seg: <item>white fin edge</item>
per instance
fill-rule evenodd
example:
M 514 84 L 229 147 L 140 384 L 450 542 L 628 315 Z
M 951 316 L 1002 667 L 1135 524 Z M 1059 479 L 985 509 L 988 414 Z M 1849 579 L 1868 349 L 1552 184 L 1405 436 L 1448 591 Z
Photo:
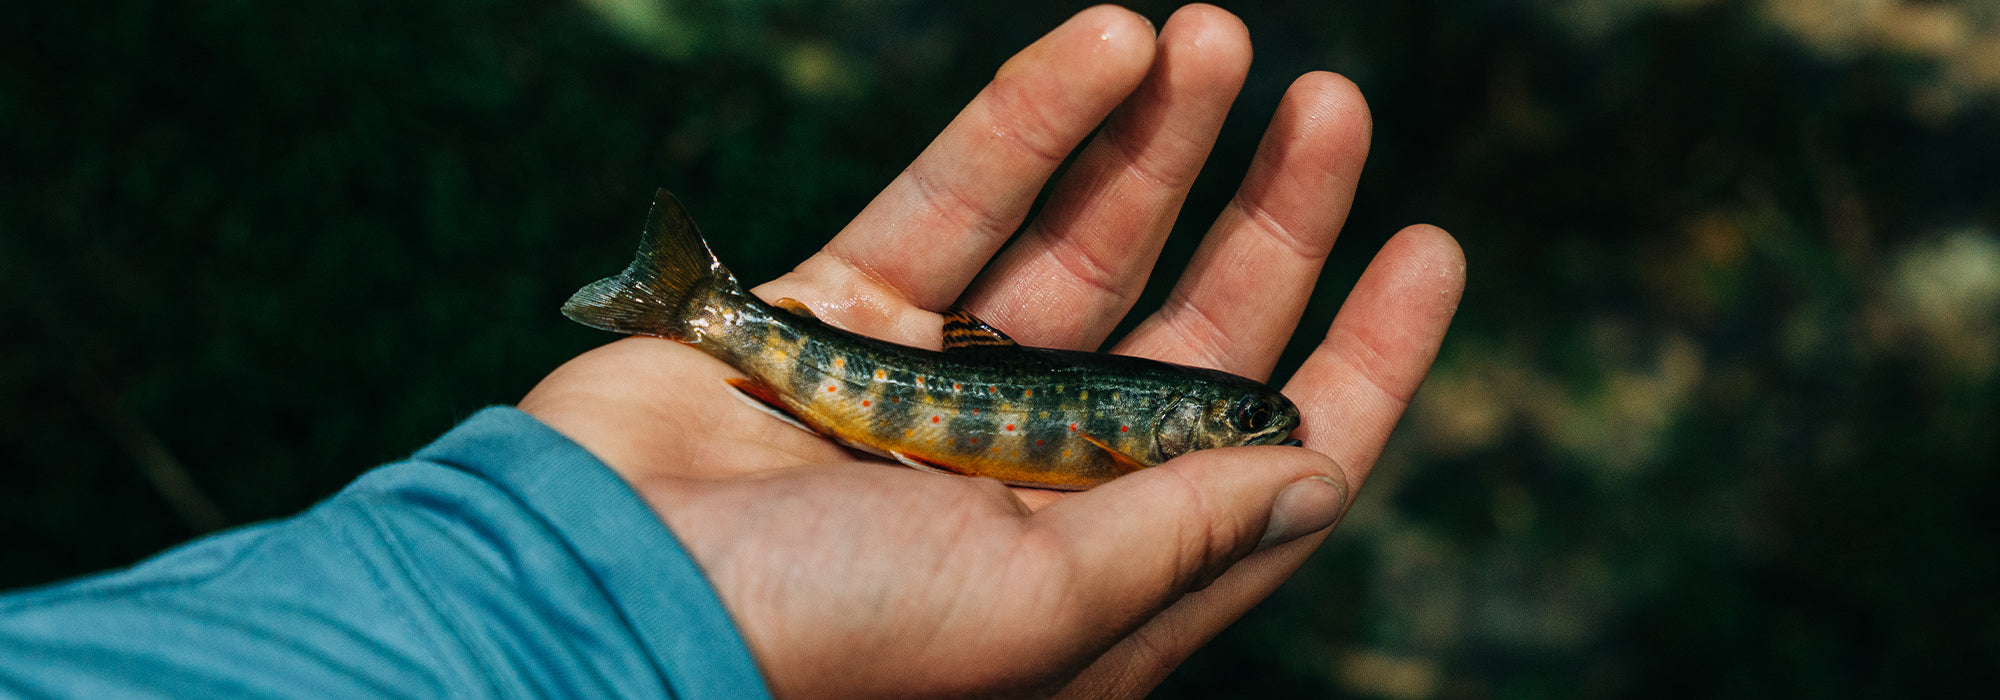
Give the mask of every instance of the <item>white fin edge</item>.
M 741 390 L 732 385 L 725 384 L 732 395 L 745 404 L 761 412 L 779 419 L 799 429 L 815 435 L 821 434 L 805 424 L 796 417 L 785 411 Z
M 904 465 L 923 472 L 942 475 L 956 475 L 951 472 L 942 470 L 908 456 L 900 452 L 890 450 L 889 456 Z

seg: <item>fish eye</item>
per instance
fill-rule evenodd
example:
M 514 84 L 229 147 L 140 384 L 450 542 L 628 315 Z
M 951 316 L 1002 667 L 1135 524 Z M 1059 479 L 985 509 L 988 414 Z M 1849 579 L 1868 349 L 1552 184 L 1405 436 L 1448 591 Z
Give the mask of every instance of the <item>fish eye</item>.
M 1233 427 L 1244 433 L 1253 433 L 1261 431 L 1268 427 L 1273 416 L 1273 410 L 1269 403 L 1254 395 L 1249 395 L 1242 399 L 1232 413 L 1231 420 Z

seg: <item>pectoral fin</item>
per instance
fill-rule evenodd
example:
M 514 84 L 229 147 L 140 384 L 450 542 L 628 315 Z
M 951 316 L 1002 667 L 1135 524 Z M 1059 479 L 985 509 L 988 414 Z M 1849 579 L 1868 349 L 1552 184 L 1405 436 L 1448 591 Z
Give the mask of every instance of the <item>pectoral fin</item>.
M 962 307 L 953 307 L 944 316 L 942 347 L 946 352 L 971 348 L 994 348 L 1017 347 L 1017 343 L 1005 334 L 982 321 Z
M 1127 473 L 1147 468 L 1147 465 L 1132 457 L 1112 447 L 1107 443 L 1086 433 L 1078 436 L 1090 444 L 1104 451 L 1110 455 L 1114 462 L 1125 468 Z
M 749 406 L 808 432 L 820 434 L 784 408 L 776 392 L 764 384 L 748 378 L 734 377 L 723 380 L 731 389 L 732 394 Z

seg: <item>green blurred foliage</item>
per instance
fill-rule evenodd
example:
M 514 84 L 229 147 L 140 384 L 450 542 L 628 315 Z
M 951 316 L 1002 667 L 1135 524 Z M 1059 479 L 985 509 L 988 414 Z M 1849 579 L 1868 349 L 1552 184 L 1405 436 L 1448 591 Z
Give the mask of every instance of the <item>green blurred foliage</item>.
M 1455 232 L 1468 252 L 1471 286 L 1438 366 L 1348 522 L 1297 578 L 1174 675 L 1160 697 L 1278 696 L 1446 697 L 1970 695 L 1992 686 L 2000 643 L 1994 550 L 2000 338 L 2000 9 L 1981 2 L 1619 0 L 1299 2 L 1236 7 L 1257 41 L 1257 63 L 1162 266 L 1171 271 L 1230 193 L 1286 83 L 1305 70 L 1336 69 L 1359 83 L 1375 111 L 1375 148 L 1352 219 L 1303 327 L 1324 328 L 1372 250 L 1400 225 L 1427 220 Z M 0 587 L 33 584 L 126 564 L 194 535 L 205 522 L 145 470 L 166 454 L 229 525 L 287 515 L 331 493 L 364 469 L 407 453 L 482 405 L 512 401 L 560 361 L 606 339 L 554 313 L 571 289 L 622 264 L 653 187 L 674 189 L 741 277 L 766 280 L 800 261 L 898 172 L 1010 54 L 1082 6 L 1047 2 L 939 6 L 902 0 L 799 0 L 707 4 L 644 0 L 191 4 L 97 0 L 29 3 L 0 25 Z M 1309 329 L 1288 353 L 1287 369 L 1317 340 Z M 1170 3 L 1134 7 L 1163 22 Z

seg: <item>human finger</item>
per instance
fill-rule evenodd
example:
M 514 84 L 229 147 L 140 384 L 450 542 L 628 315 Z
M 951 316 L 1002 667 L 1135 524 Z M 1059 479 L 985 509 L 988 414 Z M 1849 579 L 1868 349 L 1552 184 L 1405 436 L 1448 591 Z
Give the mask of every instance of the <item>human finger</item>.
M 1306 449 L 1266 446 L 1199 451 L 1062 499 L 1034 513 L 1023 550 L 1033 554 L 1056 553 L 1071 565 L 1062 594 L 1066 601 L 1052 629 L 1122 637 L 1263 544 L 1269 545 L 1294 539 L 1331 526 L 1348 501 L 1349 486 L 1330 459 Z
M 1120 7 L 1100 6 L 1083 11 L 1013 57 L 923 153 L 822 250 L 788 274 L 755 290 L 767 298 L 790 296 L 805 302 L 826 320 L 861 334 L 921 345 L 937 343 L 937 312 L 951 304 L 1019 225 L 1047 178 L 1077 144 L 1119 104 L 1144 77 L 1155 53 L 1152 28 L 1142 17 Z
M 1100 346 L 1140 293 L 1188 193 L 1245 78 L 1251 58 L 1248 32 L 1238 18 L 1212 5 L 1191 5 L 1172 14 L 1158 35 L 1156 55 L 1145 78 L 1065 171 L 1037 216 L 975 281 L 962 303 L 1022 342 L 1037 346 L 1093 349 Z
M 1462 295 L 1467 263 L 1456 241 L 1442 229 L 1424 224 L 1404 229 L 1386 243 L 1346 301 L 1326 335 L 1283 390 L 1301 407 L 1302 425 L 1292 433 L 1313 448 L 1334 458 L 1357 484 L 1366 478 L 1398 420 L 1426 377 Z
M 1450 236 L 1435 227 L 1413 226 L 1392 237 L 1365 272 L 1320 345 L 1284 390 L 1301 408 L 1305 423 L 1295 434 L 1303 437 L 1308 448 L 1331 457 L 1353 497 L 1372 467 L 1398 418 L 1426 375 L 1462 293 L 1465 271 L 1464 256 Z M 1311 554 L 1327 534 L 1321 531 L 1252 555 L 1235 564 L 1207 587 L 1189 594 L 1112 648 L 1078 677 L 1067 693 L 1076 697 L 1135 697 L 1152 689 L 1174 667 L 1278 588 Z
M 1257 378 L 1268 377 L 1303 311 L 1325 260 L 1346 218 L 1367 156 L 1372 125 L 1368 108 L 1356 85 L 1333 73 L 1318 72 L 1299 77 L 1286 93 L 1258 149 L 1242 186 L 1214 223 L 1165 303 L 1120 343 L 1119 352 L 1215 368 Z

